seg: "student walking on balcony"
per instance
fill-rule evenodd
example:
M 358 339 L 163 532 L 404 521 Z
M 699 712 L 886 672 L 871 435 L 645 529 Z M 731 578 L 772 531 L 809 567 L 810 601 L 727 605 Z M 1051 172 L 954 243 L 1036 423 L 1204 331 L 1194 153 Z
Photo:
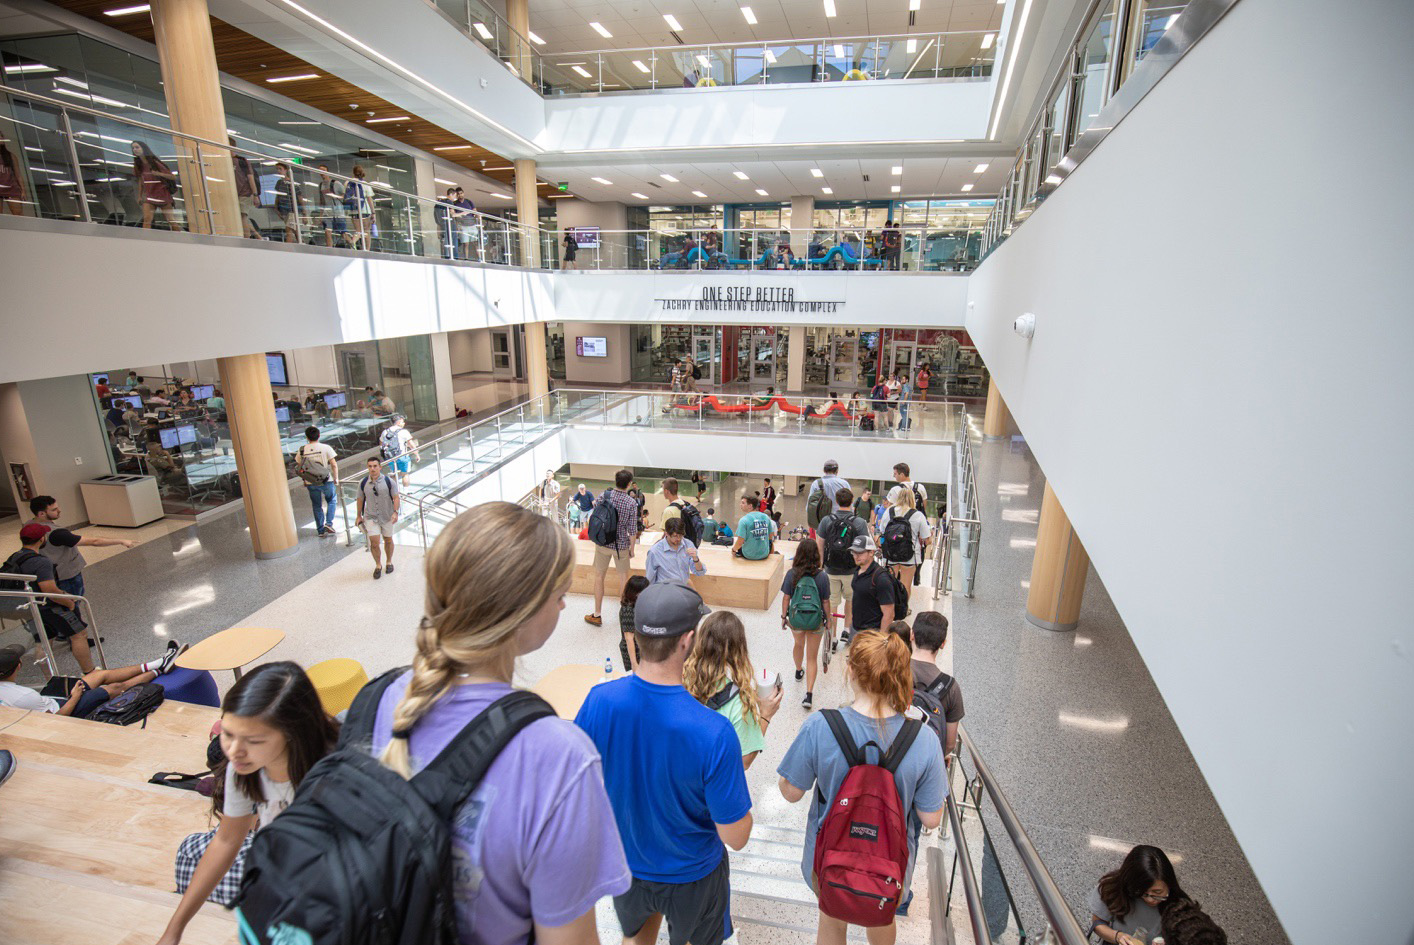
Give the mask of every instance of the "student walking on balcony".
M 23 215 L 23 208 L 25 201 L 25 194 L 22 170 L 13 152 L 4 144 L 0 142 L 0 215 L 7 211 L 14 215 Z
M 354 165 L 352 170 L 353 178 L 345 186 L 343 197 L 345 211 L 350 223 L 350 230 L 346 235 L 351 248 L 366 250 L 371 249 L 370 238 L 373 214 L 372 189 L 366 179 L 366 172 L 361 165 Z
M 144 141 L 135 140 L 130 143 L 133 157 L 133 175 L 137 199 L 141 209 L 143 228 L 151 228 L 156 212 L 160 211 L 170 230 L 179 231 L 184 230 L 177 222 L 173 207 L 177 183 L 176 175 L 151 149 Z

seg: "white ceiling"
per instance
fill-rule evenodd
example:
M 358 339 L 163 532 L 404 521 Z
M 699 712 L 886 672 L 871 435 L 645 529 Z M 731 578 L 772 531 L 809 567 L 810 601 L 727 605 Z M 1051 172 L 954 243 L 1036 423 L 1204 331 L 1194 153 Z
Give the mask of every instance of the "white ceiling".
M 970 198 L 995 195 L 1005 182 L 1012 160 L 1000 155 L 993 157 L 956 157 L 889 159 L 855 159 L 694 164 L 690 163 L 626 164 L 615 166 L 554 167 L 545 169 L 541 175 L 554 181 L 567 181 L 574 193 L 590 201 L 614 200 L 634 205 L 788 202 L 792 196 L 813 195 L 817 201 L 866 199 L 875 200 L 944 197 Z M 612 182 L 608 187 L 592 180 L 596 175 Z M 667 182 L 660 175 L 665 173 L 678 178 L 678 183 Z M 743 181 L 733 175 L 739 169 L 751 179 Z M 986 163 L 989 167 L 981 174 L 974 173 L 976 166 Z M 819 168 L 825 177 L 815 179 L 810 169 Z M 892 175 L 893 166 L 903 167 L 902 175 Z M 975 186 L 971 193 L 960 190 L 966 183 Z M 694 189 L 707 195 L 706 199 L 693 196 Z M 767 190 L 768 196 L 756 194 L 757 188 Z M 632 196 L 634 192 L 645 194 L 647 200 Z M 823 194 L 823 187 L 831 187 L 833 194 Z M 900 186 L 900 193 L 892 193 L 892 186 Z
M 687 46 L 774 40 L 913 34 L 948 31 L 995 30 L 1000 27 L 1005 6 L 995 0 L 923 0 L 910 27 L 909 0 L 834 0 L 837 16 L 825 17 L 824 0 L 622 0 L 616 3 L 587 0 L 530 0 L 530 29 L 546 41 L 541 53 L 678 45 L 663 14 L 674 15 L 683 28 L 679 35 Z M 600 23 L 614 35 L 606 40 L 588 25 L 592 20 Z M 755 27 L 747 23 L 740 7 L 750 6 L 758 21 Z

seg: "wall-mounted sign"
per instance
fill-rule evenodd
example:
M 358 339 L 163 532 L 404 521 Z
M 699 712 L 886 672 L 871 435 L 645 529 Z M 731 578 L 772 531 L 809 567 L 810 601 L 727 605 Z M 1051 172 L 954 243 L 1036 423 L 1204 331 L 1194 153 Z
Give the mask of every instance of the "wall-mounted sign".
M 589 337 L 577 336 L 575 343 L 576 355 L 582 357 L 607 357 L 607 337 Z
M 586 226 L 584 227 L 571 227 L 566 229 L 567 234 L 573 237 L 578 247 L 591 249 L 600 247 L 600 226 Z
M 754 286 L 703 287 L 700 298 L 671 299 L 667 298 L 655 299 L 661 311 L 744 312 L 835 313 L 840 312 L 845 300 L 811 300 L 797 299 L 795 288 Z

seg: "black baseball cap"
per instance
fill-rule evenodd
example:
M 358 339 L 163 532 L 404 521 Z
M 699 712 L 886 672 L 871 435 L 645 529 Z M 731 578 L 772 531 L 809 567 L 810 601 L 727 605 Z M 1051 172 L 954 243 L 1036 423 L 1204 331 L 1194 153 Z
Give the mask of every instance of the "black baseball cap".
M 701 618 L 711 612 L 705 605 L 700 595 L 690 587 L 675 581 L 652 584 L 640 593 L 635 603 L 634 614 L 634 630 L 646 636 L 667 637 L 679 636 L 695 629 Z
M 18 643 L 0 648 L 0 678 L 7 678 L 19 667 L 26 652 L 26 648 Z

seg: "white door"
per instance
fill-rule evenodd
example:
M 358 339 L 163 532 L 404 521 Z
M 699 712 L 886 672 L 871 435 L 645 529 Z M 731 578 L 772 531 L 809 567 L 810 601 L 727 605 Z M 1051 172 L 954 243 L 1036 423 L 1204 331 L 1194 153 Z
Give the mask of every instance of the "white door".
M 702 376 L 699 385 L 715 385 L 717 381 L 717 370 L 718 364 L 716 338 L 715 332 L 694 335 L 692 345 L 692 355 L 695 362 L 700 369 Z
M 492 369 L 493 376 L 514 377 L 514 364 L 510 333 L 510 329 L 491 329 Z
M 914 368 L 917 355 L 917 342 L 893 342 L 890 372 L 898 374 L 902 378 L 910 378 Z

